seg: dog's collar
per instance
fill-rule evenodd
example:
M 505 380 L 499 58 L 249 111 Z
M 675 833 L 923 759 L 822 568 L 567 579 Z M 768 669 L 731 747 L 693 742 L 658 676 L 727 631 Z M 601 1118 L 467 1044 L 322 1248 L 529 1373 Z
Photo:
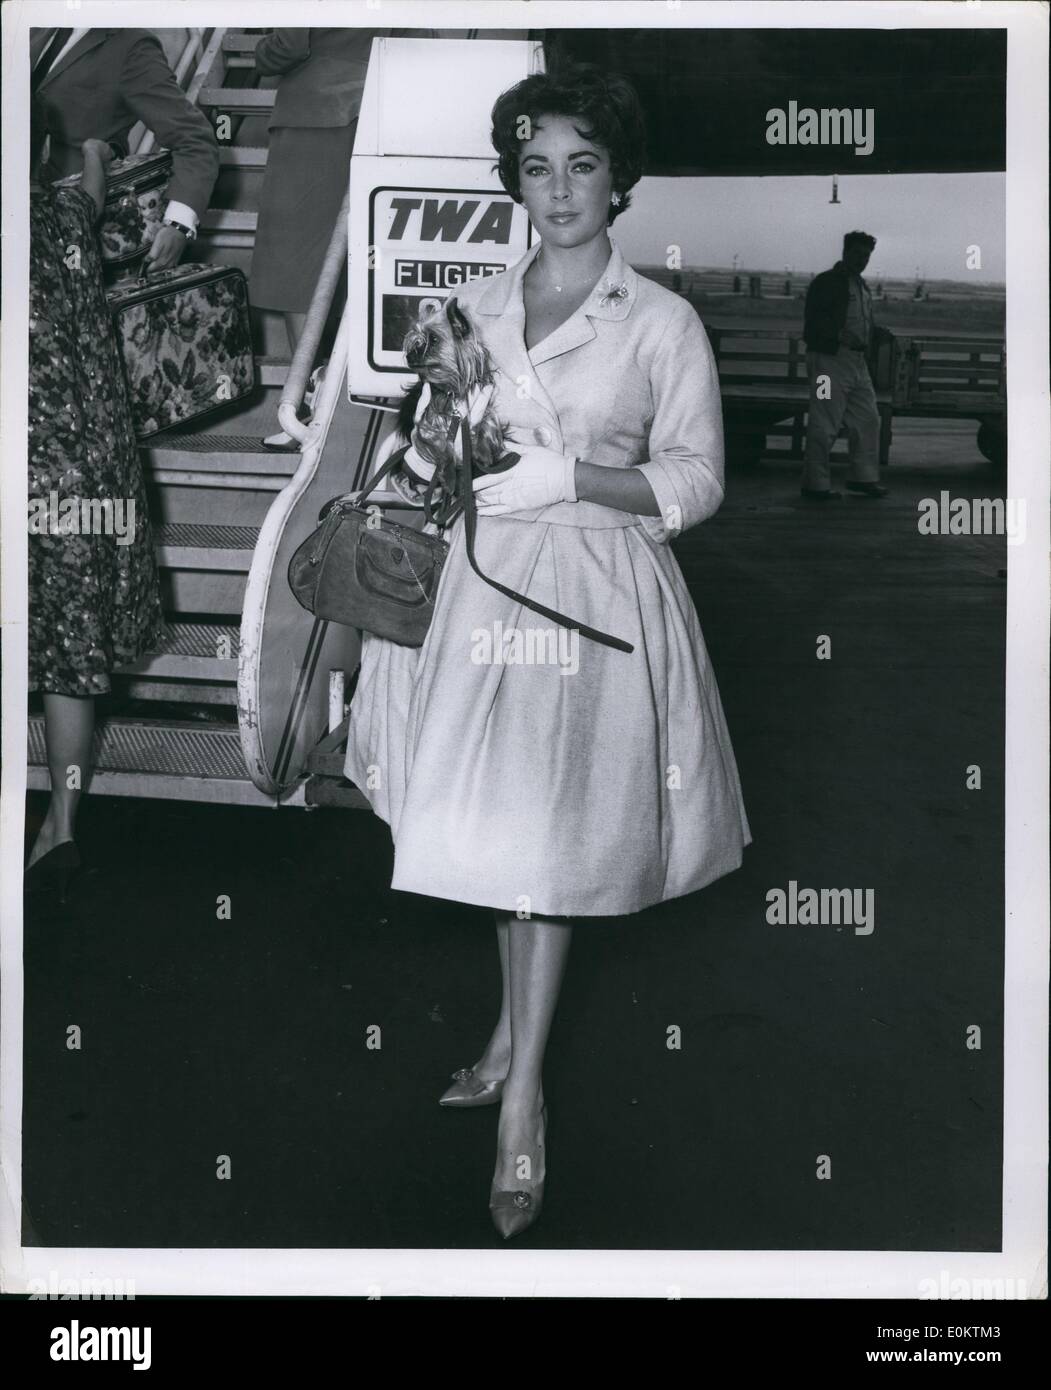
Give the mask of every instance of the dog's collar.
M 611 256 L 593 291 L 577 312 L 584 312 L 588 317 L 615 320 L 626 318 L 630 312 L 638 292 L 638 275 L 626 261 L 616 240 L 610 235 Z M 518 261 L 504 272 L 491 278 L 474 306 L 475 311 L 491 315 L 503 315 L 514 301 L 523 308 L 523 277 L 540 251 L 542 242 L 536 241 Z

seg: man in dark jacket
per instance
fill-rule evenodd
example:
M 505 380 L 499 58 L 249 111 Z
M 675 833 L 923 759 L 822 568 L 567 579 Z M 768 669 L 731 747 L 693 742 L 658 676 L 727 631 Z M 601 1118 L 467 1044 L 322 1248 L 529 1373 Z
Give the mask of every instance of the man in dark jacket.
M 219 149 L 209 120 L 188 99 L 179 86 L 157 37 L 146 29 L 35 30 L 31 36 L 32 87 L 45 109 L 51 135 L 48 161 L 41 178 L 50 181 L 81 170 L 81 146 L 86 138 L 99 138 L 125 154 L 129 132 L 139 120 L 155 135 L 158 146 L 170 149 L 174 162 L 165 221 L 152 245 L 149 258 L 151 268 L 159 270 L 175 265 L 196 233 L 198 220 L 206 209 L 219 171 Z
M 862 275 L 877 241 L 866 232 L 854 231 L 844 237 L 842 259 L 831 269 L 814 277 L 806 296 L 804 332 L 810 392 L 806 449 L 801 492 L 809 500 L 824 501 L 842 497 L 830 488 L 830 452 L 844 422 L 847 426 L 850 451 L 846 488 L 867 497 L 886 497 L 887 489 L 880 485 L 878 456 L 880 423 L 875 393 L 865 355 L 871 343 L 891 334 L 873 324 L 871 295 Z

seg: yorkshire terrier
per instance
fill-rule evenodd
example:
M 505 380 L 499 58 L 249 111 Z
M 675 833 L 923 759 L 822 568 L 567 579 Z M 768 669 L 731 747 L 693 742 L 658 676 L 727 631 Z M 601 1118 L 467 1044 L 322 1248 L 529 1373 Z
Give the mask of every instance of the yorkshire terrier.
M 399 408 L 397 432 L 403 442 L 412 441 L 417 452 L 436 467 L 439 483 L 448 494 L 455 493 L 455 470 L 459 464 L 457 416 L 467 416 L 471 399 L 477 391 L 492 385 L 496 376 L 490 356 L 468 313 L 450 296 L 440 308 L 428 303 L 407 335 L 403 347 L 409 367 L 418 373 L 420 380 L 408 390 Z M 504 430 L 490 400 L 481 419 L 471 429 L 473 469 L 478 472 L 502 471 L 517 461 L 518 455 L 505 452 Z M 427 394 L 422 413 L 416 418 L 425 389 Z

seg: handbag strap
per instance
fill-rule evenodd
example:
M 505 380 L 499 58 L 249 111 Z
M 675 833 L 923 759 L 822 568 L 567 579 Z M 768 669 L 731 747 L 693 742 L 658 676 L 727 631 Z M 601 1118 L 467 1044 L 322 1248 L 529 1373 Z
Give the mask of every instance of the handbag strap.
M 461 421 L 461 434 L 463 453 L 463 465 L 458 471 L 459 500 L 463 509 L 467 557 L 472 569 L 480 579 L 512 600 L 570 630 L 577 630 L 584 636 L 603 645 L 629 653 L 634 651 L 633 644 L 579 622 L 556 610 L 549 608 L 494 580 L 482 572 L 476 560 L 474 548 L 477 514 L 473 483 L 473 452 L 469 422 L 465 416 Z
M 394 451 L 377 471 L 371 479 L 367 481 L 357 495 L 356 505 L 362 506 L 369 494 L 376 490 L 380 483 L 401 464 L 410 446 L 408 444 Z

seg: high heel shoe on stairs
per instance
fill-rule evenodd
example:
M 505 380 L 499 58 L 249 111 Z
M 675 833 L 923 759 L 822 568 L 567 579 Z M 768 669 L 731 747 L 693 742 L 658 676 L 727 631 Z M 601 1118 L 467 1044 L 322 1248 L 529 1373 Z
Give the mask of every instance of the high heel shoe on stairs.
M 546 1172 L 545 1142 L 546 1138 L 547 1109 L 545 1104 L 541 1110 L 539 1132 L 537 1165 L 540 1170 L 539 1177 L 532 1183 L 524 1183 L 517 1188 L 510 1190 L 497 1189 L 495 1183 L 491 1186 L 489 1208 L 494 1226 L 505 1241 L 523 1232 L 537 1220 L 542 1210 Z
M 23 885 L 25 894 L 36 894 L 52 891 L 57 891 L 61 903 L 66 904 L 70 880 L 74 872 L 82 866 L 80 856 L 74 841 L 63 841 L 43 855 L 24 871 Z
M 297 411 L 297 417 L 303 425 L 309 425 L 313 419 L 314 407 L 320 388 L 324 381 L 327 363 L 324 363 L 312 372 L 301 404 Z M 282 430 L 263 439 L 262 444 L 265 449 L 277 452 L 299 452 L 303 446 L 299 441 Z
M 483 1081 L 475 1075 L 474 1068 L 462 1068 L 452 1074 L 453 1085 L 440 1097 L 439 1104 L 449 1108 L 471 1108 L 493 1104 L 500 1100 L 504 1088 L 505 1077 L 489 1082 Z

